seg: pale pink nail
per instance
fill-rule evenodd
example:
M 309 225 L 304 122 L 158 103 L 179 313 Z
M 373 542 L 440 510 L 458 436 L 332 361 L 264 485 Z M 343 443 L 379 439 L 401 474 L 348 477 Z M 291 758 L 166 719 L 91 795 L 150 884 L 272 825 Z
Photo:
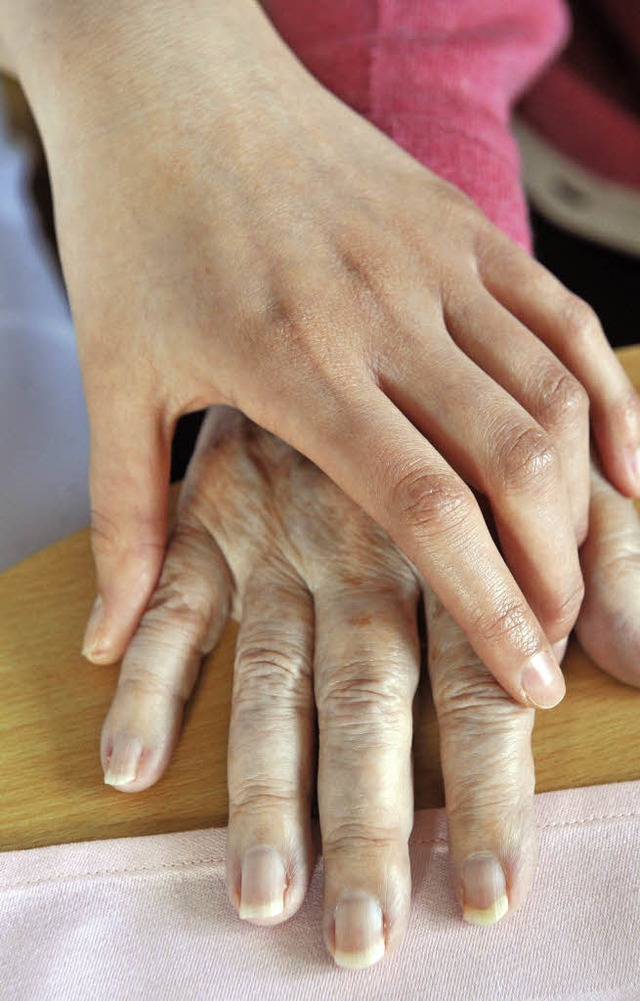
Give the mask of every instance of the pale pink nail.
M 564 698 L 565 690 L 564 678 L 557 663 L 550 653 L 543 651 L 539 651 L 526 662 L 522 673 L 521 682 L 523 690 L 529 701 L 539 708 L 553 708 Z
M 114 739 L 112 752 L 104 776 L 104 783 L 116 787 L 120 787 L 133 781 L 137 778 L 139 764 L 143 749 L 143 743 L 139 739 L 128 734 L 119 734 Z
M 463 919 L 471 924 L 490 925 L 500 920 L 508 910 L 508 902 L 506 882 L 503 870 L 496 857 L 489 852 L 477 852 L 468 857 L 463 865 L 461 875 L 462 887 Z
M 338 966 L 354 969 L 358 969 L 370 966 L 382 959 L 385 953 L 384 927 L 382 910 L 379 902 L 366 892 L 355 892 L 342 898 L 336 908 L 334 917 L 335 935 L 335 943 L 334 960 Z
M 268 847 L 256 847 L 247 852 L 242 860 L 241 885 L 241 896 L 239 910 L 239 915 L 241 919 L 258 920 L 278 916 L 284 912 L 284 895 L 286 887 L 286 871 L 281 857 L 277 851 Z

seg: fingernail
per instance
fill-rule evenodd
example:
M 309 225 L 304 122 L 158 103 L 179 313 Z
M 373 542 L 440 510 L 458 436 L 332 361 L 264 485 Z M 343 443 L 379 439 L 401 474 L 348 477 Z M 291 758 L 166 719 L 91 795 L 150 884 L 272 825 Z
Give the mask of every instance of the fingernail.
M 468 857 L 462 867 L 462 884 L 463 918 L 469 923 L 481 925 L 490 925 L 501 919 L 508 911 L 508 900 L 504 872 L 497 859 L 490 852 L 478 852 Z
M 630 470 L 632 474 L 635 484 L 637 493 L 640 494 L 640 449 L 630 449 L 628 454 L 629 456 L 628 461 Z
M 365 892 L 357 892 L 344 897 L 337 905 L 334 916 L 335 936 L 334 960 L 338 966 L 354 969 L 364 968 L 372 965 L 383 958 L 385 951 L 383 916 L 379 902 Z
M 245 855 L 242 863 L 241 882 L 241 897 L 238 916 L 243 919 L 261 919 L 273 917 L 282 914 L 284 910 L 284 895 L 286 887 L 286 869 L 280 856 L 273 848 L 260 847 L 249 850 Z
M 568 636 L 566 638 L 553 645 L 552 648 L 553 652 L 558 664 L 561 664 L 567 649 L 568 641 Z
M 539 651 L 526 662 L 521 679 L 522 687 L 527 698 L 538 708 L 553 708 L 561 701 L 565 693 L 565 686 L 563 677 L 558 664 L 546 651 Z
M 101 630 L 103 617 L 103 601 L 99 594 L 94 604 L 87 624 L 82 649 L 83 656 L 90 660 L 99 660 L 108 655 L 108 644 L 105 639 L 101 634 Z
M 139 764 L 143 749 L 143 744 L 139 739 L 126 734 L 120 734 L 114 739 L 113 748 L 104 777 L 104 783 L 116 787 L 127 784 L 136 778 Z

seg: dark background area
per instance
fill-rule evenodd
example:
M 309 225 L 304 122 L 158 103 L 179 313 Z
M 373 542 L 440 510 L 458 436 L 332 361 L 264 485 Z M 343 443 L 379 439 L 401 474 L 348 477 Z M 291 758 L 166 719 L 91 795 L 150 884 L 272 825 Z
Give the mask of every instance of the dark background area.
M 638 326 L 640 283 L 640 259 L 606 248 L 563 231 L 533 211 L 532 224 L 536 257 L 570 289 L 590 304 L 599 316 L 610 343 L 616 348 L 640 342 Z

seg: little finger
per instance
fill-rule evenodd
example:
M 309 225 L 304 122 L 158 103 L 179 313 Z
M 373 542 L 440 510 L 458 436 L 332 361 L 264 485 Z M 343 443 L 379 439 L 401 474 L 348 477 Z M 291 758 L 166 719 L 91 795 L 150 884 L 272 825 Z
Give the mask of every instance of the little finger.
M 593 463 L 591 473 L 591 498 L 588 536 L 581 550 L 581 559 L 585 583 L 585 600 L 576 624 L 576 634 L 585 651 L 601 668 L 627 684 L 640 686 L 640 523 L 634 503 L 619 493 Z

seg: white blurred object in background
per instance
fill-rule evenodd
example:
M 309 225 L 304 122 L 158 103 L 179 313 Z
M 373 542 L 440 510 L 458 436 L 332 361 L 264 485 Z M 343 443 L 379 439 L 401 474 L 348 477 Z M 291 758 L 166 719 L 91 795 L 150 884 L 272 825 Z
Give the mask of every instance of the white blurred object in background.
M 89 522 L 87 479 L 88 429 L 73 329 L 67 303 L 27 191 L 30 160 L 27 150 L 10 139 L 0 92 L 0 571 Z

